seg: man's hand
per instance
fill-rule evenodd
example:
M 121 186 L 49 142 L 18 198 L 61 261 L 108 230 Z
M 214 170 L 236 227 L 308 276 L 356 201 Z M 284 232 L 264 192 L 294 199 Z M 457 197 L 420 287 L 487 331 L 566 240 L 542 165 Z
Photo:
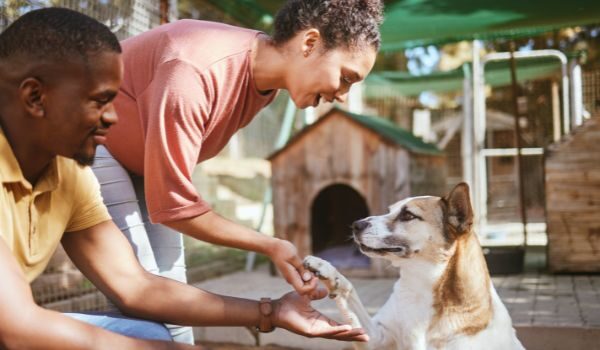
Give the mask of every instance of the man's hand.
M 354 341 L 365 342 L 369 340 L 368 336 L 362 328 L 352 329 L 350 325 L 340 325 L 335 321 L 328 318 L 310 306 L 311 297 L 299 295 L 295 292 L 291 292 L 286 294 L 280 299 L 273 301 L 274 309 L 272 315 L 272 324 L 290 331 L 297 334 L 308 337 L 319 337 L 343 341 Z M 327 295 L 327 291 L 319 288 L 314 291 L 313 295 L 313 299 L 322 299 Z
M 296 247 L 290 241 L 274 238 L 273 239 L 273 243 L 268 253 L 269 257 L 288 283 L 301 295 L 312 295 L 315 293 L 318 283 L 318 279 L 307 269 L 303 266 L 303 262 L 298 255 Z

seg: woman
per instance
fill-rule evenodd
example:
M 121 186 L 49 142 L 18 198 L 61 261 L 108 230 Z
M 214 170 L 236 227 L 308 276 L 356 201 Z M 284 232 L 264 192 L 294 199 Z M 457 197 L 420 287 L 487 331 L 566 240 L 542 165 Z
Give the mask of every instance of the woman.
M 197 164 L 216 155 L 235 132 L 249 123 L 259 110 L 271 102 L 279 89 L 286 89 L 299 109 L 318 105 L 320 101 L 343 101 L 351 85 L 363 79 L 373 67 L 380 40 L 378 29 L 382 16 L 381 0 L 289 0 L 277 14 L 272 37 L 260 32 L 217 23 L 192 20 L 183 20 L 162 26 L 122 42 L 125 67 L 124 82 L 114 104 L 120 121 L 111 130 L 105 147 L 99 147 L 94 170 L 102 185 L 103 197 L 114 219 L 129 238 L 143 266 L 150 271 L 185 282 L 185 267 L 181 233 L 212 243 L 261 253 L 269 257 L 288 282 L 301 294 L 313 291 L 317 282 L 302 266 L 302 262 L 291 242 L 267 236 L 227 220 L 214 213 L 196 191 L 192 183 L 192 171 Z M 176 340 L 188 342 L 192 339 L 190 329 L 175 329 L 171 330 Z

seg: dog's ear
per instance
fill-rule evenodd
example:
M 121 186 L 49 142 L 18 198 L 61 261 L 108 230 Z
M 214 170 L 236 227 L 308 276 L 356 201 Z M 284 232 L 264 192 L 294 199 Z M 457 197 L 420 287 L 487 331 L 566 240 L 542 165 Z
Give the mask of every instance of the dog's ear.
M 448 233 L 454 238 L 466 233 L 470 232 L 473 221 L 473 210 L 471 204 L 469 192 L 469 186 L 465 183 L 460 183 L 445 197 L 441 200 L 445 203 L 445 221 L 448 228 Z

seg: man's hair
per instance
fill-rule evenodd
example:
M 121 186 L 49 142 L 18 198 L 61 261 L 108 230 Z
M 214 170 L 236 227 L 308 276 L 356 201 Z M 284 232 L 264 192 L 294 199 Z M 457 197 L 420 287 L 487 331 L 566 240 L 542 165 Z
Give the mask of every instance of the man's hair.
M 90 54 L 106 51 L 120 53 L 121 49 L 118 39 L 105 25 L 90 17 L 78 12 L 64 8 L 44 8 L 26 13 L 15 21 L 0 34 L 0 59 L 4 59 L 17 56 L 21 56 L 59 61 L 63 61 L 79 56 L 86 62 Z
M 378 50 L 380 45 L 380 38 L 379 27 L 383 18 L 383 6 L 381 0 L 288 0 L 278 12 L 275 18 L 273 38 L 275 45 L 280 45 L 288 41 L 299 31 L 311 28 L 315 28 L 319 30 L 323 39 L 325 50 L 341 47 L 352 49 L 358 49 L 366 46 L 370 46 Z

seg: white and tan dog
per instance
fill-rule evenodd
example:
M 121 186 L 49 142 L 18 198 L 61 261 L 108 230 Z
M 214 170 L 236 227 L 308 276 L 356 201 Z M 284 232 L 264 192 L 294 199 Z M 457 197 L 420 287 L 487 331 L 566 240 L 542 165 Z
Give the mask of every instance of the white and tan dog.
M 368 217 L 353 223 L 354 239 L 363 253 L 371 257 L 389 260 L 395 266 L 400 268 L 401 278 L 395 283 L 393 292 L 383 307 L 371 318 L 360 301 L 351 283 L 326 261 L 310 256 L 305 259 L 305 266 L 317 274 L 325 283 L 346 321 L 357 327 L 363 327 L 371 338 L 368 343 L 354 343 L 357 349 L 452 349 L 463 350 L 470 349 L 501 350 L 524 349 L 515 334 L 509 314 L 497 294 L 492 284 L 477 236 L 472 230 L 473 214 L 467 185 L 463 183 L 456 186 L 447 197 L 412 197 L 394 204 L 386 215 Z

